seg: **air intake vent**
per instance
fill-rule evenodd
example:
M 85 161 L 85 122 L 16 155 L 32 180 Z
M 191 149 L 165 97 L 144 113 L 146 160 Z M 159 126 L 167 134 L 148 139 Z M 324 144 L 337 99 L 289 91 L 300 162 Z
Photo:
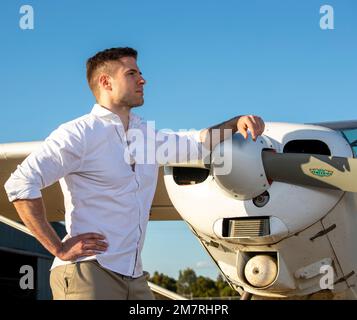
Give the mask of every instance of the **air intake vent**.
M 223 224 L 223 236 L 226 237 L 259 237 L 266 236 L 270 235 L 270 228 L 269 217 L 260 217 L 258 218 L 246 218 L 224 219 Z
M 208 177 L 209 175 L 209 171 L 210 170 L 201 168 L 181 167 L 173 167 L 173 178 L 177 185 L 189 185 L 201 183 L 205 181 Z

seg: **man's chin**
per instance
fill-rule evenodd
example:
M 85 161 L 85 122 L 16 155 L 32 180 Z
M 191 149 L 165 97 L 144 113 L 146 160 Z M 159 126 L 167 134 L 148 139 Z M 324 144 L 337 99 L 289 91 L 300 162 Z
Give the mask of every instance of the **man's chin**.
M 143 105 L 144 103 L 144 99 L 141 100 L 136 102 L 132 104 L 132 107 L 136 108 L 134 107 L 139 107 Z

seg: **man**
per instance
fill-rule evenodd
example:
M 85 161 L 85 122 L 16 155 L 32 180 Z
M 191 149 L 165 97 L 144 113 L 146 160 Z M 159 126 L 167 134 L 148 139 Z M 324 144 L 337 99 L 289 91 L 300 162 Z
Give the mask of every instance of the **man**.
M 153 295 L 148 287 L 140 256 L 143 245 L 151 204 L 155 191 L 159 165 L 163 163 L 184 161 L 187 156 L 191 159 L 199 156 L 199 144 L 211 148 L 215 145 L 209 139 L 213 129 L 221 130 L 230 129 L 230 135 L 238 130 L 247 138 L 249 130 L 254 140 L 264 131 L 264 122 L 257 116 L 245 116 L 237 117 L 219 125 L 200 131 L 198 135 L 188 134 L 184 135 L 170 134 L 180 143 L 185 141 L 190 147 L 188 152 L 169 147 L 166 159 L 160 163 L 156 159 L 150 163 L 136 161 L 138 156 L 146 150 L 149 140 L 150 129 L 145 122 L 131 112 L 132 107 L 142 106 L 145 82 L 137 64 L 137 52 L 130 48 L 111 48 L 98 53 L 87 60 L 87 80 L 97 102 L 89 114 L 62 125 L 49 136 L 37 151 L 33 152 L 17 169 L 5 184 L 5 188 L 19 215 L 25 224 L 44 247 L 56 257 L 52 266 L 50 281 L 54 299 L 152 299 Z M 64 194 L 66 212 L 65 217 L 67 236 L 61 241 L 47 220 L 40 190 L 50 185 L 59 180 Z M 136 150 L 136 154 L 127 150 L 130 143 L 129 134 L 130 130 L 142 133 L 146 140 L 142 150 Z M 163 142 L 155 137 L 154 148 L 162 146 Z M 227 135 L 222 134 L 219 140 L 225 139 Z

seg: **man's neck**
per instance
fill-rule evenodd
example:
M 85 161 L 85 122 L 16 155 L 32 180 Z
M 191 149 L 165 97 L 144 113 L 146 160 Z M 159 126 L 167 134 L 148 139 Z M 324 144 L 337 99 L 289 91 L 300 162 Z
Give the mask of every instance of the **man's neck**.
M 130 117 L 131 107 L 123 105 L 116 105 L 109 103 L 102 102 L 98 101 L 97 103 L 101 105 L 103 107 L 109 110 L 115 114 L 119 116 L 123 124 L 125 131 L 129 130 L 128 129 Z

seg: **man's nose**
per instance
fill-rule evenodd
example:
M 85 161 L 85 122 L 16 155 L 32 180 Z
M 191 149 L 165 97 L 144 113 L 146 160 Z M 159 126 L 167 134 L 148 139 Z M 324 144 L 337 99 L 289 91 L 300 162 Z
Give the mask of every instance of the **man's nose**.
M 141 76 L 140 75 L 139 84 L 143 85 L 146 84 L 146 80 Z

